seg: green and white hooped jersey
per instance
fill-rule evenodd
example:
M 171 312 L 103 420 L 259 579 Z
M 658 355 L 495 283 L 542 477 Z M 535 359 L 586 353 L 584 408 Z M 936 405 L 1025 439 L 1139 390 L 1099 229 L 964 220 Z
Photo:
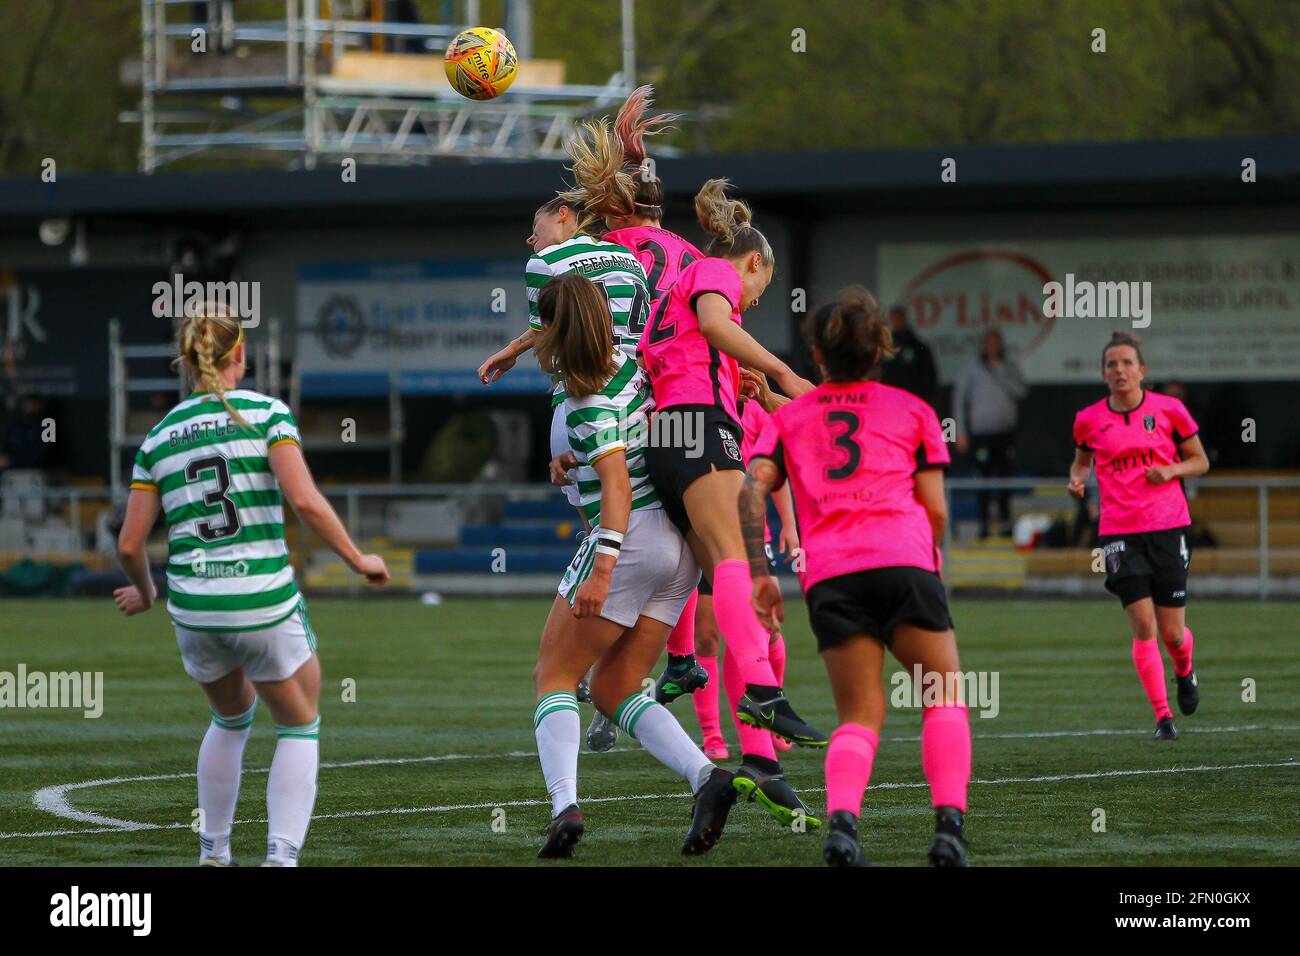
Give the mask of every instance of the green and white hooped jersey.
M 136 456 L 130 487 L 157 491 L 168 528 L 168 610 L 175 622 L 193 630 L 252 630 L 274 625 L 291 615 L 301 602 L 285 542 L 282 495 L 269 463 L 269 448 L 284 441 L 300 443 L 299 431 L 288 407 L 282 401 L 250 390 L 237 389 L 225 392 L 228 402 L 248 422 L 247 430 L 233 421 L 222 402 L 209 392 L 195 392 L 171 410 L 147 435 Z
M 530 257 L 526 267 L 526 279 L 530 328 L 540 332 L 541 323 L 536 302 L 540 289 L 550 278 L 570 272 L 577 272 L 595 283 L 606 294 L 613 321 L 614 346 L 634 358 L 649 313 L 649 296 L 644 268 L 634 254 L 624 246 L 579 234 L 570 239 L 546 248 Z M 558 405 L 565 400 L 562 382 L 556 382 L 551 405 Z
M 563 410 L 570 445 L 577 459 L 576 482 L 579 494 L 579 506 L 593 527 L 600 523 L 601 483 L 593 463 L 619 449 L 624 452 L 631 484 L 633 510 L 662 507 L 648 473 L 645 451 L 649 438 L 649 419 L 654 407 L 653 394 L 647 376 L 635 360 L 617 349 L 613 354 L 617 369 L 601 392 L 581 398 L 566 396 Z

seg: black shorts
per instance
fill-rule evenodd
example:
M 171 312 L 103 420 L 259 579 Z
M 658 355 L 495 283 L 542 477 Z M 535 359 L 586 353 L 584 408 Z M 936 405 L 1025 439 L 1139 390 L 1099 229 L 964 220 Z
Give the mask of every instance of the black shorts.
M 764 545 L 769 571 L 774 577 L 777 573 L 778 567 L 772 546 L 769 542 Z M 698 587 L 698 594 L 706 596 L 712 596 L 713 591 L 711 583 L 703 576 L 701 576 Z
M 826 579 L 813 586 L 806 595 L 811 627 L 821 652 L 837 646 L 853 635 L 866 634 L 889 646 L 895 626 L 909 623 L 922 629 L 943 632 L 953 627 L 943 583 L 937 573 L 914 567 L 901 566 L 865 570 Z
M 715 471 L 745 471 L 741 455 L 741 427 L 716 405 L 677 405 L 656 413 L 656 422 L 651 428 L 652 440 L 645 449 L 648 473 L 668 516 L 684 535 L 690 530 L 690 524 L 683 498 L 685 492 L 697 479 Z M 659 416 L 677 416 L 680 424 L 669 427 L 658 425 Z
M 1177 528 L 1157 531 L 1100 536 L 1098 540 L 1104 556 L 1106 572 L 1105 588 L 1119 598 L 1124 608 L 1147 597 L 1158 607 L 1185 607 L 1186 601 L 1190 547 L 1188 543 L 1190 526 Z

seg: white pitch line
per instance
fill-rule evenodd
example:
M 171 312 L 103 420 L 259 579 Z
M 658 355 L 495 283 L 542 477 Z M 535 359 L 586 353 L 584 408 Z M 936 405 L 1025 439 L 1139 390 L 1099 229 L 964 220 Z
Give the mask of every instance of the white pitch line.
M 196 778 L 197 772 L 105 778 L 46 787 L 34 792 L 32 800 L 37 808 L 60 818 L 91 824 L 102 829 L 98 831 L 156 829 L 158 825 L 117 819 L 89 812 L 77 810 L 70 805 L 67 794 L 76 790 L 121 784 Z M 451 754 L 409 758 L 377 758 L 321 764 L 321 769 L 337 769 L 364 766 L 389 765 L 514 757 L 536 756 L 534 751 L 514 751 L 501 754 Z M 269 774 L 269 768 L 244 769 L 245 774 Z M 58 833 L 93 832 L 88 830 L 71 830 Z M 0 834 L 0 838 L 10 837 L 16 834 Z
M 114 818 L 72 808 L 67 796 L 71 791 L 117 784 L 193 778 L 196 773 L 169 774 L 108 778 L 46 787 L 33 793 L 33 802 L 36 807 L 59 818 L 92 825 L 97 830 L 42 831 L 39 835 L 64 835 L 85 832 L 105 832 L 168 828 L 185 824 L 163 826 Z M 451 754 L 409 758 L 379 758 L 322 764 L 321 769 L 336 769 L 353 767 L 521 757 L 535 757 L 534 751 L 513 751 L 500 754 Z M 1145 730 L 1121 729 L 1094 729 L 1079 731 L 1025 732 L 1002 734 L 973 734 L 973 739 L 1040 739 L 1058 737 L 1129 735 L 1146 734 Z M 1296 727 L 1268 727 L 1261 725 L 1245 725 L 1232 727 L 1199 728 L 1197 733 L 1228 733 L 1268 730 L 1286 731 L 1300 729 Z M 919 736 L 885 738 L 885 742 L 916 742 Z M 244 771 L 248 773 L 268 773 L 269 767 Z M 639 748 L 620 748 L 610 752 L 633 752 Z M 0 839 L 11 838 L 25 834 L 0 834 Z
M 1289 767 L 1300 767 L 1300 762 L 1290 760 L 1281 762 L 1126 770 L 1005 778 L 988 780 L 972 779 L 970 785 L 1002 785 L 1022 783 L 1046 783 L 1165 774 L 1210 772 Z M 345 811 L 335 813 L 313 815 L 314 820 L 446 812 L 548 805 L 546 800 L 536 799 L 433 806 Z M 190 823 L 153 824 L 122 821 L 129 826 L 101 826 L 94 829 L 63 830 L 20 833 L 0 833 L 0 839 L 5 839 L 151 830 L 189 829 Z M 427 762 L 443 759 L 464 759 L 466 755 L 443 755 L 429 757 L 380 759 L 321 766 L 330 768 L 346 766 Z M 583 798 L 586 804 L 634 800 L 682 799 L 690 794 L 670 793 Z M 193 777 L 197 774 L 169 774 L 134 778 L 116 778 L 110 781 L 94 781 L 79 785 L 64 785 L 69 788 L 99 783 L 117 783 Z M 886 783 L 871 784 L 871 790 L 926 788 L 928 783 Z M 234 821 L 241 825 L 268 822 L 265 818 Z M 800 788 L 800 793 L 822 793 L 825 788 Z M 515 752 L 510 755 L 532 755 L 525 752 Z M 248 772 L 268 772 L 263 769 Z

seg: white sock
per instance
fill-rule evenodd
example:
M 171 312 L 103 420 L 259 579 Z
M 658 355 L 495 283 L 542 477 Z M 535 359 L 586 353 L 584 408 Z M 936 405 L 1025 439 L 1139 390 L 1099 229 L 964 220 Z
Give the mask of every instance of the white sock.
M 696 793 L 714 769 L 714 764 L 707 758 L 666 708 L 651 698 L 638 693 L 630 696 L 619 705 L 614 718 L 617 725 L 629 735 L 638 739 L 649 753 L 684 779 Z
M 232 717 L 223 717 L 212 710 L 212 719 L 200 748 L 197 769 L 199 807 L 201 811 L 201 827 L 199 832 L 201 858 L 211 857 L 228 863 L 230 859 L 230 840 L 232 824 L 241 782 L 242 760 L 246 742 L 250 735 L 256 708 L 256 701 L 245 713 Z
M 576 782 L 581 733 L 578 704 L 575 693 L 561 691 L 543 695 L 536 705 L 534 716 L 536 742 L 547 790 L 551 798 L 553 817 L 568 806 L 577 802 Z
M 273 758 L 267 786 L 268 828 L 268 860 L 287 866 L 295 866 L 309 826 L 317 790 L 317 775 L 319 759 L 318 744 L 320 721 L 319 715 L 313 722 L 304 725 L 288 727 L 276 724 L 277 744 Z

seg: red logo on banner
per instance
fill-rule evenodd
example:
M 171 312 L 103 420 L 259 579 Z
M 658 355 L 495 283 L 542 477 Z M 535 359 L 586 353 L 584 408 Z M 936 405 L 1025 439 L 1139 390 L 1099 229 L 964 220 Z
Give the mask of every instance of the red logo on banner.
M 945 257 L 922 271 L 907 283 L 897 300 L 907 312 L 910 325 L 920 333 L 933 332 L 976 335 L 992 328 L 1000 330 L 1008 342 L 1016 346 L 1022 357 L 1034 351 L 1048 335 L 1056 319 L 1043 315 L 1043 285 L 1055 279 L 1043 264 L 1021 253 L 994 249 L 974 249 Z

